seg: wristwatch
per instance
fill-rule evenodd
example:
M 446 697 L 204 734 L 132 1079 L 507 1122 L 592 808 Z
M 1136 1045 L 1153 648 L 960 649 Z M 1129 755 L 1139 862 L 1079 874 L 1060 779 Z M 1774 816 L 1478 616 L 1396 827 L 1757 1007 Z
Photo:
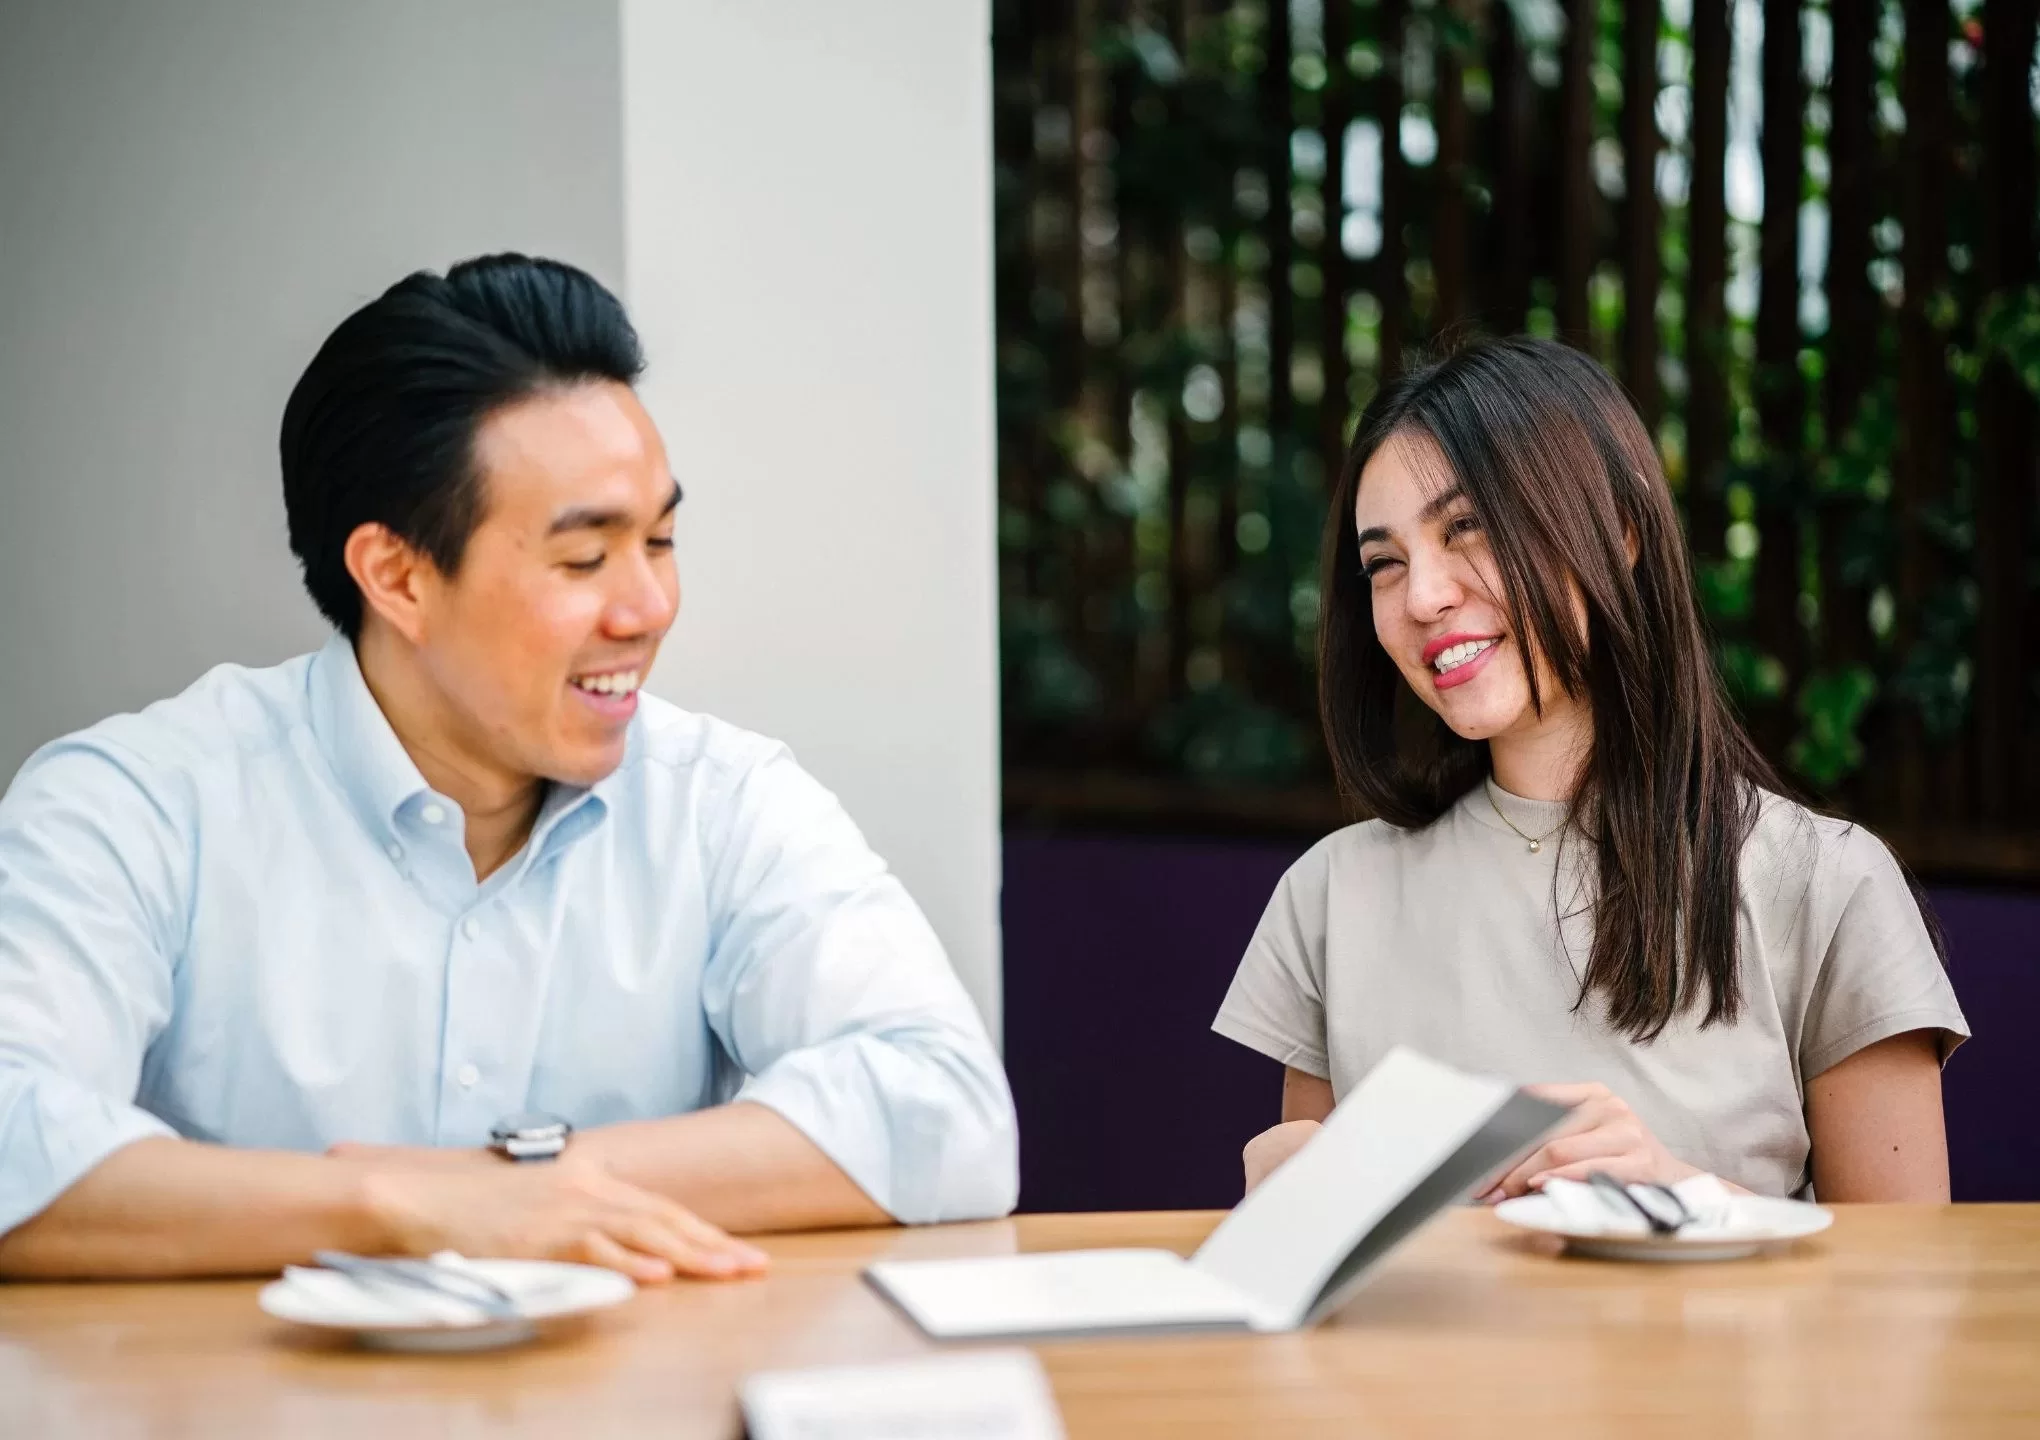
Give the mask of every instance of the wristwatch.
M 490 1149 L 510 1160 L 517 1162 L 551 1161 L 558 1158 L 565 1149 L 573 1127 L 567 1120 L 555 1115 L 539 1112 L 526 1112 L 508 1116 L 496 1122 L 490 1133 Z

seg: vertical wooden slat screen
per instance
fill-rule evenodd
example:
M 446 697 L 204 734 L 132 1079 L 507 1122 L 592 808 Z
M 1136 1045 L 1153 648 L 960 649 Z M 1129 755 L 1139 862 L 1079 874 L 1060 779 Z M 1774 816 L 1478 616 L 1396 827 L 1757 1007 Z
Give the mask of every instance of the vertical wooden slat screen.
M 1192 609 L 1200 589 L 1196 569 L 1196 537 L 1190 533 L 1189 516 L 1193 470 L 1186 413 L 1179 402 L 1168 405 L 1167 437 L 1168 607 L 1165 669 L 1173 686 L 1185 675 L 1193 638 Z M 1190 275 L 1186 232 L 1182 217 L 1172 217 L 1157 236 L 1163 282 L 1166 287 L 1166 317 L 1161 326 L 1165 333 L 1182 334 L 1187 330 Z M 1177 56 L 1188 55 L 1189 0 L 1163 0 L 1165 31 Z M 1179 130 L 1187 119 L 1179 87 L 1168 95 L 1167 124 Z
M 1588 287 L 1594 249 L 1596 199 L 1591 177 L 1594 96 L 1592 75 L 1598 0 L 1567 0 L 1560 84 L 1560 122 L 1557 135 L 1558 205 L 1556 279 L 1556 325 L 1560 337 L 1583 348 L 1591 346 Z
M 1766 456 L 1757 478 L 1757 528 L 1761 539 L 1755 583 L 1754 631 L 1760 647 L 1782 665 L 1784 696 L 1791 697 L 1804 673 L 1803 631 L 1798 611 L 1801 532 L 1799 462 L 1802 447 L 1803 387 L 1799 371 L 1800 197 L 1803 184 L 1804 83 L 1800 0 L 1765 0 L 1762 61 L 1763 107 L 1761 146 L 1764 198 L 1760 235 L 1760 283 L 1757 321 L 1755 389 Z M 1792 731 L 1790 704 L 1764 706 L 1750 717 L 1767 751 L 1780 754 Z
M 1687 371 L 1686 430 L 1688 532 L 1696 553 L 1706 559 L 1720 556 L 1727 519 L 1723 473 L 1729 445 L 1725 364 L 1726 330 L 1726 231 L 1725 184 L 1730 37 L 1730 0 L 1692 0 L 1692 104 L 1690 186 L 1688 208 L 1685 362 Z
M 2040 776 L 2032 769 L 2035 659 L 2040 659 L 2040 626 L 2033 617 L 2030 582 L 2036 495 L 2040 490 L 2033 397 L 2001 357 L 1989 363 L 1982 378 L 1979 409 L 1980 441 L 1976 527 L 1979 603 L 1976 676 L 1977 751 L 1982 819 L 2000 825 L 2031 814 L 2040 797 Z M 2031 91 L 2039 0 L 1988 0 L 1983 9 L 1983 223 L 1979 251 L 1980 280 L 1991 290 L 2003 292 L 2032 284 L 2036 277 L 2036 163 Z
M 1534 226 L 1532 156 L 1537 107 L 1527 53 L 1513 10 L 1507 3 L 1493 3 L 1486 14 L 1491 36 L 1490 68 L 1493 98 L 1490 114 L 1491 147 L 1494 158 L 1492 225 L 1494 280 L 1485 315 L 1498 333 L 1516 333 L 1526 326 L 1531 298 Z
M 1033 328 L 1028 311 L 1042 269 L 1041 238 L 1034 234 L 1030 216 L 1025 244 L 1009 240 L 996 248 L 994 322 L 1001 337 L 1026 333 Z M 999 493 L 1004 506 L 1032 523 L 1041 512 L 1040 491 L 1051 472 L 1045 435 L 1032 430 L 1015 439 L 1002 436 L 998 468 Z M 1037 159 L 1032 133 L 1016 123 L 994 125 L 994 165 L 1001 178 L 1023 177 L 1028 191 L 1046 187 L 1048 165 Z M 1044 16 L 1037 10 L 1021 10 L 998 17 L 1004 22 L 998 42 L 1030 57 L 1027 76 L 1006 78 L 1005 87 L 1035 90 L 1035 77 L 1052 71 L 1038 52 L 1046 46 Z M 1024 597 L 1041 590 L 1042 551 L 1030 550 L 1019 559 L 1017 587 Z M 1016 103 L 1004 96 L 1009 114 Z M 1045 374 L 1037 382 L 1049 383 Z
M 1334 816 L 1310 697 L 1313 534 L 1356 407 L 1414 354 L 1472 331 L 1554 333 L 1610 365 L 1666 445 L 1724 678 L 1787 779 L 1881 828 L 1915 863 L 2040 876 L 2040 412 L 2040 258 L 2034 77 L 2038 0 L 1071 0 L 993 0 L 1001 556 L 1010 796 L 1062 775 L 1057 805 L 1093 803 L 1090 780 L 1197 789 L 1199 814 L 1281 813 L 1306 830 Z M 1801 203 L 1825 207 L 1827 224 L 1802 226 Z
M 1878 300 L 1869 277 L 1879 196 L 1880 159 L 1874 140 L 1876 6 L 1867 3 L 1839 5 L 1831 9 L 1832 57 L 1829 87 L 1829 248 L 1825 282 L 1829 340 L 1824 349 L 1825 375 L 1822 405 L 1828 448 L 1839 446 L 1856 420 L 1878 362 L 1874 339 L 1879 329 Z M 1844 558 L 1851 514 L 1860 501 L 1854 495 L 1835 495 L 1821 507 L 1820 612 L 1824 651 L 1829 664 L 1864 667 L 1874 659 L 1867 584 L 1845 573 Z
M 1657 0 L 1629 0 L 1623 22 L 1623 102 L 1621 129 L 1624 158 L 1624 193 L 1621 232 L 1621 270 L 1625 300 L 1620 346 L 1621 376 L 1648 430 L 1656 434 L 1662 410 L 1658 377 L 1659 338 L 1656 302 L 1660 283 L 1659 233 L 1660 222 L 1656 169 L 1660 145 L 1655 111 L 1659 91 L 1658 46 L 1660 18 Z
M 1220 406 L 1219 435 L 1221 454 L 1237 460 L 1241 430 L 1240 357 L 1236 330 L 1240 303 L 1237 225 L 1231 223 L 1219 225 L 1218 281 L 1215 295 Z M 1233 583 L 1240 554 L 1235 539 L 1240 516 L 1240 485 L 1220 482 L 1210 580 L 1216 594 L 1224 595 Z M 1202 25 L 1207 36 L 1229 20 L 1229 0 L 1203 0 Z M 1222 632 L 1220 650 L 1228 670 L 1237 668 L 1238 650 Z
M 1283 457 L 1293 430 L 1294 401 L 1291 380 L 1296 314 L 1289 278 L 1294 255 L 1292 186 L 1292 34 L 1287 0 L 1264 0 L 1264 66 L 1262 76 L 1263 121 L 1266 133 L 1265 160 L 1269 207 L 1264 233 L 1268 251 L 1270 390 L 1267 419 L 1279 459 Z
M 1127 313 L 1125 257 L 1130 240 L 1121 232 L 1110 245 L 1094 245 L 1082 231 L 1092 219 L 1107 220 L 1117 213 L 1110 161 L 1095 137 L 1124 134 L 1125 96 L 1111 82 L 1091 37 L 1116 17 L 1115 0 L 1074 0 L 1073 29 L 1068 41 L 1068 62 L 1074 75 L 1074 148 L 1078 211 L 1070 242 L 1077 258 L 1077 287 L 1071 298 L 1080 316 L 1076 329 L 1083 361 L 1083 411 L 1090 428 L 1124 451 L 1129 390 L 1124 367 L 1114 364 L 1110 340 L 1092 340 L 1091 317 L 1108 303 L 1120 317 L 1112 332 L 1124 329 Z M 1136 637 L 1124 630 L 1081 624 L 1081 654 L 1095 672 L 1120 676 L 1123 682 L 1107 690 L 1098 749 L 1108 753 L 1134 731 L 1148 697 L 1137 673 Z M 1113 579 L 1129 574 L 1134 566 L 1132 527 L 1124 517 L 1106 511 L 1091 518 L 1080 546 L 1082 582 L 1077 599 L 1087 608 L 1096 600 L 1107 600 Z
M 1379 331 L 1380 374 L 1384 382 L 1400 373 L 1408 336 L 1409 316 L 1404 228 L 1408 217 L 1406 198 L 1406 166 L 1400 136 L 1404 99 L 1404 51 L 1408 27 L 1408 0 L 1380 0 L 1378 7 L 1380 65 L 1375 91 L 1375 113 L 1380 132 L 1381 242 L 1375 266 L 1374 289 L 1382 314 Z
M 1921 641 L 1923 611 L 1941 571 L 1936 543 L 1927 525 L 1928 511 L 1945 497 L 1949 481 L 1947 456 L 1950 433 L 1943 339 L 1934 323 L 1932 305 L 1946 277 L 1948 235 L 1946 158 L 1952 131 L 1946 49 L 1949 20 L 1948 0 L 1904 0 L 1905 53 L 1901 91 L 1905 125 L 1902 153 L 1903 298 L 1899 319 L 1899 381 L 1900 433 L 1893 496 L 1900 534 L 1895 638 L 1901 655 Z M 1936 818 L 1922 723 L 1909 709 L 1897 715 L 1892 746 L 1898 806 L 1908 817 Z
M 1349 0 L 1329 0 L 1323 11 L 1323 39 L 1328 76 L 1321 98 L 1321 131 L 1326 155 L 1320 192 L 1325 234 L 1320 246 L 1322 279 L 1319 325 L 1324 383 L 1319 422 L 1320 447 L 1326 476 L 1335 475 L 1342 454 L 1348 418 L 1350 377 L 1345 336 L 1352 282 L 1343 239 L 1345 214 L 1345 140 L 1354 117 L 1353 82 L 1346 60 L 1352 43 L 1353 7 Z
M 1469 315 L 1469 215 L 1465 187 L 1470 144 L 1470 120 L 1465 91 L 1464 62 L 1454 36 L 1467 18 L 1467 0 L 1440 0 L 1435 13 L 1433 46 L 1435 75 L 1433 105 L 1438 144 L 1432 175 L 1433 200 L 1430 245 L 1436 294 L 1430 328 L 1443 335 L 1454 335 Z

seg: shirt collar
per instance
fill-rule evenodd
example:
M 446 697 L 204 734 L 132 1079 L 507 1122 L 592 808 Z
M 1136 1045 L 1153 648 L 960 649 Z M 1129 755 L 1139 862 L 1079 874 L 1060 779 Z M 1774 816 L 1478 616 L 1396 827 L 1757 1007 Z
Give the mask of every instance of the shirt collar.
M 1504 790 L 1489 775 L 1470 790 L 1461 802 L 1469 818 L 1488 829 L 1511 834 L 1523 839 L 1538 838 L 1541 843 L 1549 841 L 1566 820 L 1569 802 L 1531 799 Z
M 336 634 L 313 659 L 308 676 L 308 705 L 312 730 L 332 772 L 354 808 L 377 836 L 386 841 L 397 837 L 400 811 L 420 806 L 432 792 L 389 723 L 361 673 L 352 643 Z M 531 861 L 556 851 L 600 825 L 611 804 L 605 794 L 633 759 L 641 741 L 634 721 L 627 734 L 625 762 L 618 771 L 589 788 L 550 783 L 525 849 Z
M 308 705 L 312 729 L 333 773 L 355 809 L 380 837 L 394 833 L 397 812 L 405 803 L 429 793 L 429 787 L 394 732 L 362 676 L 352 642 L 336 634 L 313 659 L 308 676 Z

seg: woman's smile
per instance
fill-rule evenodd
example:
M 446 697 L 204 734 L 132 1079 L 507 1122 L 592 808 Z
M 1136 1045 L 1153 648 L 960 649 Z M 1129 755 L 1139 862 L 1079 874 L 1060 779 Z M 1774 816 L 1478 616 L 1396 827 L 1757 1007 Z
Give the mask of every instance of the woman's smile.
M 1473 679 L 1485 668 L 1501 644 L 1503 637 L 1495 634 L 1477 635 L 1456 632 L 1434 639 L 1422 651 L 1422 664 L 1432 672 L 1433 686 L 1440 691 L 1463 685 Z

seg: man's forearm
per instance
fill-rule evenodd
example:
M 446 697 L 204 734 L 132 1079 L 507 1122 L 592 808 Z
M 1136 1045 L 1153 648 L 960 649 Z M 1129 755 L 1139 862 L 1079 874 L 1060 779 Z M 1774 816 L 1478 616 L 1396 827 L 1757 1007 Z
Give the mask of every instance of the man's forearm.
M 148 1138 L 116 1150 L 38 1215 L 0 1238 L 0 1276 L 12 1278 L 65 1277 L 139 1278 L 274 1273 L 287 1264 L 306 1261 L 315 1248 L 379 1251 L 388 1244 L 372 1205 L 366 1167 L 335 1159 L 275 1151 L 238 1150 L 169 1138 Z
M 661 1119 L 620 1123 L 581 1133 L 571 1143 L 590 1148 L 617 1177 L 671 1198 L 727 1231 L 747 1233 L 891 1224 L 893 1219 L 798 1128 L 766 1105 L 738 1103 Z

